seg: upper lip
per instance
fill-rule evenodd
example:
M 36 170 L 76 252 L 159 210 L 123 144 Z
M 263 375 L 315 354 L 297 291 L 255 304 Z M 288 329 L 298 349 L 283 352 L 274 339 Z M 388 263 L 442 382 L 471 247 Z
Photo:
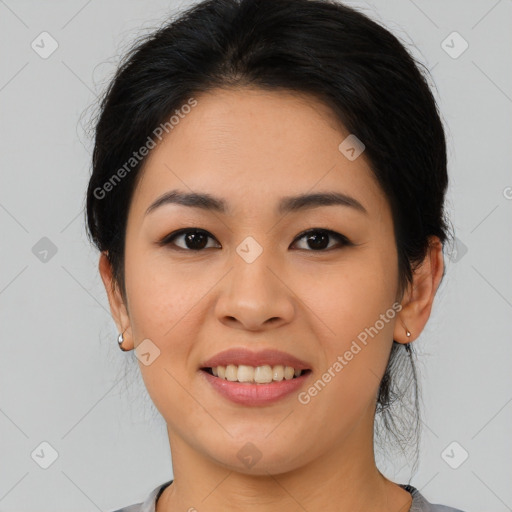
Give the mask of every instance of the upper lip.
M 309 369 L 309 365 L 305 362 L 292 355 L 285 352 L 273 349 L 266 349 L 254 352 L 244 348 L 232 348 L 218 353 L 209 359 L 202 362 L 200 368 L 211 368 L 219 366 L 226 366 L 230 364 L 254 366 L 254 367 L 268 365 L 273 366 L 277 365 L 290 366 L 296 369 L 305 370 Z

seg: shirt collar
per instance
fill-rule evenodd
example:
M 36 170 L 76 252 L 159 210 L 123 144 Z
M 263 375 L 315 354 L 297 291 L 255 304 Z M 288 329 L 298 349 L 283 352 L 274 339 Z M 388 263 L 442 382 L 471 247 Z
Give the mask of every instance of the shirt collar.
M 427 512 L 430 508 L 430 504 L 416 488 L 408 484 L 397 484 L 411 494 L 412 498 L 412 503 L 408 512 Z M 172 479 L 162 484 L 160 484 L 151 491 L 144 502 L 141 505 L 140 512 L 155 512 L 157 500 L 167 486 L 171 484 L 174 481 Z

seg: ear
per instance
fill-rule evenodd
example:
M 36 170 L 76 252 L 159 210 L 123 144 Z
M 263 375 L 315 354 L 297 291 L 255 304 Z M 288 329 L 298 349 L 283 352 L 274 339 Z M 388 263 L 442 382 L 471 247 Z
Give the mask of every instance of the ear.
M 431 236 L 429 239 L 429 248 L 423 261 L 419 267 L 413 272 L 413 281 L 407 289 L 402 300 L 402 307 L 395 325 L 393 338 L 396 342 L 405 344 L 410 342 L 417 338 L 421 333 L 430 316 L 431 310 L 435 295 L 444 273 L 444 264 L 442 248 L 442 244 L 437 236 Z M 406 329 L 412 334 L 408 338 L 406 335 Z
M 113 275 L 112 267 L 106 252 L 104 250 L 100 256 L 98 268 L 107 293 L 111 314 L 117 326 L 119 333 L 124 333 L 123 349 L 130 350 L 134 348 L 131 333 L 131 326 L 128 311 L 121 294 L 118 283 L 114 280 Z

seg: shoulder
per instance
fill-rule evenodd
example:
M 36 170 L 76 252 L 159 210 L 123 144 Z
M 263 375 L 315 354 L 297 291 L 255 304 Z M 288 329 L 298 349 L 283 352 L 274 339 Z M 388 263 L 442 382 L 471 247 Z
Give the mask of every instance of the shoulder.
M 455 508 L 449 506 L 438 504 L 430 504 L 429 512 L 465 512 Z
M 465 512 L 459 509 L 453 508 L 449 506 L 437 504 L 430 504 L 429 512 Z
M 144 501 L 139 503 L 126 506 L 122 508 L 111 511 L 109 512 L 155 512 L 156 507 L 156 503 L 160 495 L 167 486 L 171 484 L 174 480 L 170 480 L 161 484 L 160 484 L 151 491 L 147 496 Z
M 142 503 L 135 504 L 121 508 L 110 512 L 141 512 L 143 503 L 141 502 Z
M 407 484 L 398 484 L 403 488 L 411 494 L 413 499 L 411 507 L 409 512 L 465 512 L 465 511 L 445 505 L 430 503 L 419 491 L 419 490 L 412 486 Z

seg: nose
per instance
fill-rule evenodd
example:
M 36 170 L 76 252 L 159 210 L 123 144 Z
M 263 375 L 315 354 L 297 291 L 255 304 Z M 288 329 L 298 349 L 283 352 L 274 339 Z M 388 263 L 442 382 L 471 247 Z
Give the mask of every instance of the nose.
M 295 310 L 294 294 L 291 290 L 290 283 L 286 283 L 285 274 L 262 255 L 250 264 L 237 255 L 235 257 L 234 266 L 223 281 L 223 285 L 218 299 L 216 303 L 216 317 L 227 326 L 252 331 L 261 331 L 287 324 L 292 320 Z

